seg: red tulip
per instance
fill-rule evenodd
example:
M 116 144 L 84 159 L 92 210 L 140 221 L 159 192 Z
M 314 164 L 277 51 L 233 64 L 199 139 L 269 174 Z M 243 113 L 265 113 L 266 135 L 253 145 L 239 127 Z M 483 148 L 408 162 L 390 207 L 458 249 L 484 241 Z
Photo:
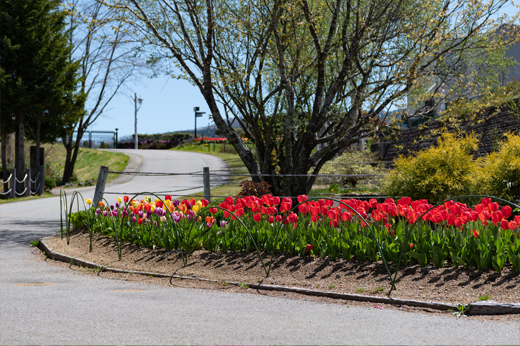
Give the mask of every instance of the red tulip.
M 201 203 L 203 207 L 207 207 L 209 204 L 208 200 L 204 199 L 201 199 Z
M 225 211 L 223 211 L 223 215 L 225 218 L 229 218 L 231 215 L 229 212 Z
M 213 214 L 217 213 L 218 209 L 217 211 L 217 208 L 210 208 L 209 210 L 211 214 Z
M 305 248 L 306 251 L 311 251 L 313 249 L 313 245 L 309 244 L 307 244 Z
M 305 195 L 299 195 L 297 199 L 299 203 L 303 203 L 304 201 L 308 200 L 307 196 Z
M 141 218 L 138 219 L 138 224 L 141 225 L 143 224 L 143 219 Z
M 163 204 L 161 201 L 157 201 L 156 203 L 156 207 L 162 208 Z
M 498 211 L 499 207 L 498 203 L 494 202 L 488 204 L 488 208 L 493 212 L 494 212 Z
M 289 222 L 292 223 L 297 223 L 298 219 L 298 218 L 297 214 L 296 214 L 292 212 L 291 212 L 288 217 Z
M 225 198 L 225 203 L 229 205 L 234 205 L 234 202 L 233 197 L 228 196 L 228 197 Z
M 341 215 L 341 217 L 344 222 L 348 222 L 352 217 L 352 215 L 351 214 L 347 212 L 343 212 Z
M 479 236 L 479 232 L 476 230 L 472 230 L 472 233 L 475 239 L 476 238 Z
M 280 212 L 283 213 L 291 210 L 291 204 L 290 204 L 286 202 L 282 202 L 280 206 Z
M 509 224 L 507 220 L 501 220 L 501 229 L 503 230 L 505 230 L 509 229 Z
M 277 222 L 281 222 L 283 218 L 282 215 L 276 215 L 276 220 Z
M 261 215 L 262 214 L 258 213 L 253 215 L 253 219 L 257 222 L 259 222 L 261 219 Z
M 127 203 L 128 203 L 129 199 L 129 197 L 128 196 L 124 196 L 124 202 Z
M 501 212 L 499 211 L 497 211 L 493 213 L 491 217 L 493 224 L 496 225 L 501 221 L 502 221 L 503 217 Z
M 513 231 L 515 231 L 518 227 L 518 223 L 515 221 L 510 221 L 508 224 L 508 228 Z
M 406 206 L 406 207 L 410 206 L 410 205 L 412 201 L 410 197 L 402 197 L 397 203 L 397 205 Z
M 502 208 L 501 212 L 503 216 L 505 219 L 509 218 L 512 214 L 512 210 L 510 206 L 506 206 Z
M 240 217 L 240 216 L 244 215 L 244 209 L 240 208 L 236 209 L 236 215 Z
M 413 248 L 415 246 L 413 245 L 415 244 L 411 243 L 409 244 L 410 248 Z
M 368 203 L 369 203 L 370 208 L 376 209 L 374 208 L 376 208 L 378 204 L 376 199 L 370 199 Z
M 170 195 L 165 195 L 165 200 L 171 200 L 172 198 L 172 196 Z
M 298 206 L 298 210 L 303 214 L 306 214 L 307 212 L 307 206 L 304 204 L 302 204 Z
M 319 221 L 319 216 L 315 215 L 311 215 L 311 221 L 315 223 Z
M 268 218 L 268 221 L 271 225 L 274 221 L 274 216 L 272 215 L 271 214 Z

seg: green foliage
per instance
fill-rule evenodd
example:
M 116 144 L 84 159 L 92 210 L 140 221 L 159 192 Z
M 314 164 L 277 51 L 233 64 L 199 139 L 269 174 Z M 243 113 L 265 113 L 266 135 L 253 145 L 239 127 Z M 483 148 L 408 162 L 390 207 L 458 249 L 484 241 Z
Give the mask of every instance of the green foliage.
M 393 196 L 407 196 L 413 199 L 427 199 L 431 203 L 436 203 L 450 197 L 468 194 L 474 190 L 474 173 L 478 168 L 479 160 L 474 160 L 472 152 L 478 148 L 478 141 L 475 135 L 457 136 L 444 130 L 438 140 L 438 145 L 419 152 L 414 156 L 405 157 L 401 156 L 395 160 L 395 167 L 385 179 L 383 189 L 386 194 Z
M 54 179 L 50 177 L 45 177 L 45 190 L 49 191 L 53 189 L 52 188 L 56 187 L 56 183 L 55 179 Z
M 499 151 L 492 153 L 484 158 L 481 163 L 479 168 L 475 172 L 478 190 L 477 192 L 481 194 L 491 195 L 509 200 L 520 200 L 520 135 L 516 135 L 509 133 L 506 134 L 507 140 L 499 143 Z
M 376 154 L 367 149 L 364 151 L 354 151 L 349 149 L 341 154 L 341 155 L 323 166 L 321 174 L 355 175 L 362 175 L 383 174 L 385 171 L 383 164 L 365 164 L 362 162 L 377 162 L 378 158 Z M 361 181 L 371 180 L 375 177 L 369 177 L 365 178 L 361 177 L 339 177 L 337 178 L 320 178 L 331 183 L 338 183 L 344 185 L 351 184 L 354 188 Z
M 35 247 L 39 246 L 40 242 L 40 239 L 38 239 L 31 241 L 30 244 L 31 247 Z
M 87 212 L 85 211 L 79 211 L 81 212 L 71 213 L 70 218 L 71 223 L 74 229 L 75 228 L 79 228 L 85 226 L 87 223 Z

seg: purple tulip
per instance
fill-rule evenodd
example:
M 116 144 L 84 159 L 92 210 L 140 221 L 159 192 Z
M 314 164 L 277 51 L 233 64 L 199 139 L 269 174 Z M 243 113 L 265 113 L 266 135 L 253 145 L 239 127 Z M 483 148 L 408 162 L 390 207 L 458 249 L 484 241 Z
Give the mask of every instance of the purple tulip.
M 175 199 L 172 203 L 175 207 L 178 207 L 180 203 L 180 200 L 179 199 Z
M 150 218 L 151 214 L 152 214 L 151 210 L 148 210 L 146 213 L 146 217 L 149 218 Z
M 112 212 L 112 216 L 117 217 L 118 214 L 116 210 L 113 210 Z
M 104 211 L 102 212 L 104 213 L 102 213 L 105 218 L 107 215 L 108 214 L 106 210 Z
M 143 218 L 143 213 L 144 212 L 140 211 L 138 213 L 139 218 Z
M 135 223 L 136 222 L 136 218 L 134 215 L 132 218 L 132 222 Z
M 226 226 L 227 222 L 225 221 L 221 221 L 221 227 L 224 228 Z
M 156 221 L 153 221 L 153 226 L 156 227 L 158 226 L 156 225 L 158 225 Z
M 116 208 L 119 208 L 120 206 L 119 202 L 116 202 L 115 205 Z
M 98 215 L 101 213 L 101 209 L 99 208 L 97 208 L 95 212 L 97 216 Z
M 113 210 L 114 209 L 114 205 L 110 205 L 110 209 Z

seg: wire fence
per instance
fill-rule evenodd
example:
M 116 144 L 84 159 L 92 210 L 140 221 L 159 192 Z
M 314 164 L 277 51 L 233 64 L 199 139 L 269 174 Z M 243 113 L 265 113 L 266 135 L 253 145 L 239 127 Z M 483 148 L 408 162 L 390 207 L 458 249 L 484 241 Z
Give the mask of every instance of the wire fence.
M 108 174 L 113 174 L 154 177 L 185 176 L 194 177 L 196 181 L 202 177 L 203 185 L 195 184 L 192 186 L 185 186 L 181 188 L 174 187 L 160 191 L 149 191 L 149 193 L 160 194 L 168 194 L 177 197 L 187 196 L 198 197 L 202 197 L 210 201 L 213 198 L 223 198 L 233 195 L 237 195 L 241 189 L 240 183 L 247 179 L 241 180 L 240 177 L 247 178 L 252 178 L 256 177 L 265 178 L 315 178 L 316 182 L 327 183 L 336 181 L 340 182 L 351 181 L 364 181 L 376 185 L 386 174 L 264 174 L 260 173 L 254 174 L 248 173 L 232 172 L 229 170 L 214 170 L 210 171 L 208 167 L 204 167 L 203 171 L 185 172 L 138 172 L 116 171 L 109 171 L 107 167 L 102 166 L 100 170 L 100 174 L 94 197 L 94 204 L 101 200 L 104 194 L 111 195 L 134 195 L 136 192 L 124 191 L 106 191 L 104 182 Z M 228 187 L 228 190 L 232 190 L 236 192 L 225 195 L 217 193 L 224 190 L 215 191 L 212 195 L 211 189 L 223 186 Z M 285 197 L 296 198 L 297 196 L 284 195 L 279 197 Z M 374 198 L 371 196 L 361 196 L 355 198 Z M 388 196 L 376 196 L 379 198 L 385 198 Z M 360 164 L 360 162 L 353 162 L 350 164 Z M 371 162 L 366 162 L 362 164 L 374 164 Z

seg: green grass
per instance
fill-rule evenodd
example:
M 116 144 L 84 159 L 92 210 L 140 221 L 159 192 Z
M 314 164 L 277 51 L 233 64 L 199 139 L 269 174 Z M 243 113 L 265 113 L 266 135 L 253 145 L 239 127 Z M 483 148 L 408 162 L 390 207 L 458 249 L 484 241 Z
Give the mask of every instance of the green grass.
M 14 202 L 31 200 L 36 199 L 51 197 L 55 197 L 54 195 L 49 192 L 44 192 L 44 194 L 40 196 L 38 196 L 36 195 L 24 198 L 20 198 L 16 197 L 11 199 L 0 199 L 0 204 L 12 203 Z
M 114 171 L 120 171 L 124 170 L 128 162 L 128 158 L 125 154 L 103 151 L 95 149 L 80 148 L 74 170 L 78 182 L 94 181 L 98 177 L 100 165 L 107 166 Z M 66 151 L 62 144 L 45 144 L 45 164 L 49 167 L 45 170 L 47 175 L 51 174 L 52 177 L 59 181 L 62 177 L 66 156 Z M 117 174 L 109 174 L 106 182 L 111 182 L 119 175 Z
M 485 301 L 490 299 L 490 295 L 491 294 L 487 293 L 484 295 L 479 296 L 478 301 Z

